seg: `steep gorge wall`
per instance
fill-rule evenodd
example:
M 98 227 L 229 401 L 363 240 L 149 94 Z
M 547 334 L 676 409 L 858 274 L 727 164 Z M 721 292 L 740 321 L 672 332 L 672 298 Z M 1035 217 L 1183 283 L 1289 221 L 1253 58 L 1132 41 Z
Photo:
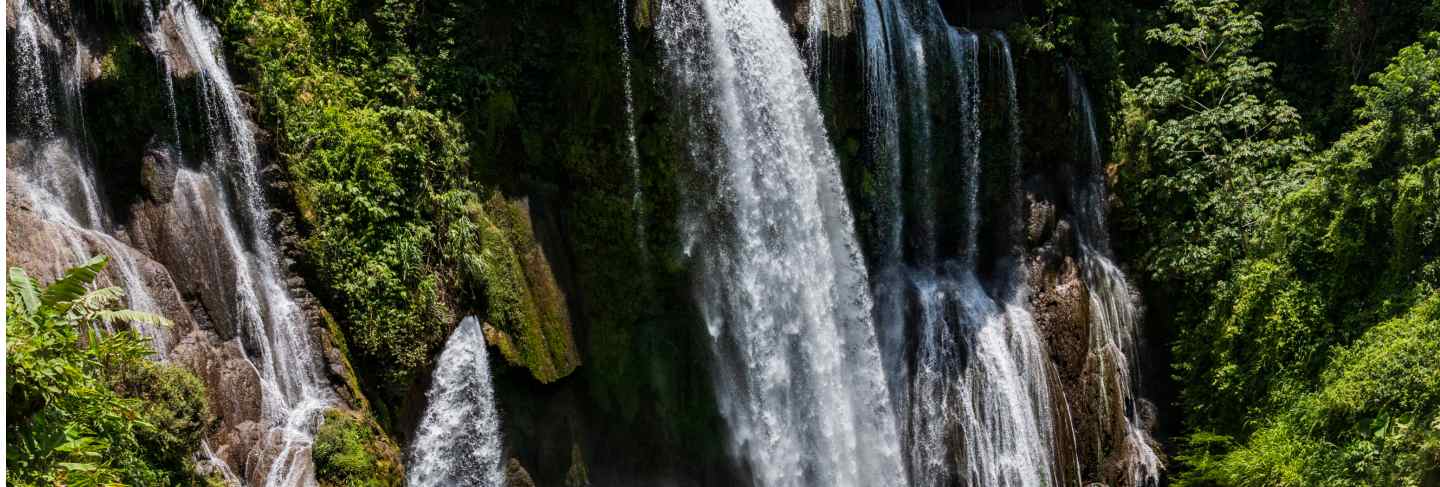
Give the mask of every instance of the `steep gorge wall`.
M 507 450 L 543 486 L 587 479 L 598 486 L 657 480 L 682 485 L 732 485 L 739 475 L 723 452 L 724 425 L 716 413 L 707 338 L 693 306 L 688 264 L 678 239 L 687 158 L 652 28 L 655 1 L 630 3 L 640 182 L 627 167 L 616 4 L 487 4 L 481 9 L 426 9 L 418 23 L 448 21 L 476 26 L 459 40 L 460 59 L 499 75 L 495 87 L 457 109 L 476 148 L 471 156 L 489 161 L 476 180 L 504 195 L 481 203 L 492 226 L 517 241 L 495 251 L 512 253 L 508 279 L 525 283 L 515 301 L 523 315 L 563 313 L 564 331 L 543 330 L 520 321 L 512 328 L 495 318 L 493 343 L 520 343 L 539 331 L 539 343 L 494 354 L 497 395 Z M 211 223 L 182 219 L 166 209 L 179 163 L 164 143 L 171 125 L 154 59 L 135 37 L 136 26 L 110 27 L 96 21 L 84 29 L 99 68 L 84 84 L 102 184 L 127 242 L 177 325 L 176 354 L 209 384 L 226 428 L 216 439 L 231 465 L 241 465 L 254 434 L 241 425 L 258 415 L 258 393 L 242 366 L 225 289 L 204 276 L 232 272 L 178 235 L 218 230 Z M 1075 219 L 1068 192 L 1079 173 L 1061 60 L 1021 49 L 1017 61 L 1024 139 L 1023 214 L 1010 214 L 1012 193 L 1004 179 L 982 184 L 985 219 L 981 253 L 998 256 L 1023 248 L 1030 269 L 1031 305 L 1082 438 L 1101 427 L 1087 410 L 1082 374 L 1089 316 L 1073 238 Z M 300 242 L 315 228 L 287 157 L 295 148 L 262 136 L 267 188 L 285 258 L 286 285 L 303 305 L 335 393 L 355 410 L 367 410 L 365 395 L 398 443 L 405 444 L 423 406 L 430 371 L 421 369 L 400 393 L 383 387 L 380 377 L 351 374 L 346 319 L 333 320 L 322 304 L 341 312 Z M 820 100 L 864 238 L 866 106 L 858 36 L 851 29 L 826 38 Z M 45 234 L 12 216 L 11 262 L 40 267 L 61 257 L 27 236 Z M 987 78 L 982 123 L 986 134 L 1004 134 L 1001 94 Z M 986 138 L 987 174 L 1004 174 L 1008 148 L 999 136 Z M 950 20 L 973 15 L 979 27 L 1003 27 L 1009 10 L 973 9 L 959 17 L 942 1 Z M 245 90 L 263 82 L 258 67 L 237 60 L 229 67 Z M 805 38 L 804 1 L 781 8 L 791 16 L 797 43 Z M 445 302 L 453 311 L 488 315 L 497 300 L 472 303 Z M 1081 451 L 1085 479 L 1101 479 L 1102 461 Z M 195 97 L 184 77 L 176 79 L 178 106 L 191 106 Z M 202 147 L 199 136 L 184 130 L 181 153 Z M 645 195 L 641 213 L 632 212 L 631 191 L 637 183 Z M 249 98 L 264 135 L 266 102 Z M 525 357 L 536 351 L 550 356 L 548 367 Z M 201 117 L 180 113 L 180 127 L 193 126 Z M 229 36 L 225 47 L 232 52 L 248 40 Z M 1009 227 L 1024 224 L 1019 240 Z

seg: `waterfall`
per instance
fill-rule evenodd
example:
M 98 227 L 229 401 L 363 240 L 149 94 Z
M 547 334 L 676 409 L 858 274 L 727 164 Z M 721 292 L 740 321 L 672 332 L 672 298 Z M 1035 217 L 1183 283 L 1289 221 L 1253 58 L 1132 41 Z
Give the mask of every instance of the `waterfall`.
M 11 95 L 18 109 L 7 109 L 7 114 L 13 119 L 19 118 L 18 122 L 38 137 L 47 137 L 54 128 L 54 101 L 50 95 L 49 78 L 46 67 L 51 64 L 46 62 L 42 45 L 55 50 L 57 40 L 49 25 L 40 18 L 30 0 L 14 0 L 7 3 L 7 8 L 12 9 L 16 19 L 13 33 L 15 40 L 11 46 L 16 69 L 11 73 L 15 78 L 17 90 Z
M 979 127 L 978 37 L 971 33 L 950 30 L 946 35 L 958 93 L 952 94 L 960 125 L 960 155 L 964 176 L 960 201 L 966 203 L 960 258 L 938 266 L 920 267 L 911 278 L 919 311 L 911 394 L 911 466 L 916 485 L 937 486 L 958 482 L 967 485 L 1056 485 L 1059 480 L 1056 458 L 1055 427 L 1047 374 L 1048 356 L 1026 306 L 1023 272 L 1018 270 L 994 292 L 1005 298 L 993 297 L 977 276 L 980 165 L 978 145 L 981 135 Z
M 8 4 L 15 12 L 14 71 L 16 91 L 7 107 L 14 129 L 7 132 L 7 145 L 19 147 L 20 151 L 10 151 L 7 172 L 14 180 L 6 189 L 17 192 L 15 197 L 28 203 L 36 215 L 60 234 L 67 262 L 58 262 L 50 272 L 57 277 L 69 266 L 83 263 L 96 251 L 110 256 L 109 273 L 126 292 L 128 308 L 152 313 L 160 311 L 129 246 L 112 236 L 113 224 L 96 180 L 95 164 L 89 153 L 80 94 L 81 66 L 88 55 L 70 27 L 53 25 L 30 1 L 18 0 Z M 137 323 L 134 331 L 152 338 L 158 359 L 165 357 L 168 335 L 165 329 Z
M 868 155 L 876 192 L 867 203 L 874 217 L 871 242 L 872 258 L 879 271 L 874 288 L 877 321 L 892 400 L 899 408 L 910 478 L 913 485 L 1054 485 L 1060 481 L 1048 352 L 1027 309 L 1026 277 L 1015 252 L 1000 255 L 1002 273 L 989 286 L 978 277 L 980 210 L 980 37 L 948 26 L 935 1 L 868 0 L 861 3 L 865 26 L 862 48 L 869 114 Z M 995 32 L 992 57 L 1006 90 L 1011 173 L 1008 178 L 1014 221 L 1007 231 L 1019 230 L 1020 194 L 1020 121 L 1013 63 L 1005 37 Z M 941 197 L 951 188 L 936 175 L 945 166 L 957 167 L 960 215 L 942 216 Z M 956 218 L 963 232 L 955 249 L 942 247 L 941 218 Z M 950 125 L 938 126 L 931 120 L 943 108 Z
M 1021 216 L 1021 209 L 1023 202 L 1023 194 L 1020 190 L 1023 170 L 1021 151 L 1023 140 L 1020 115 L 1017 82 L 1013 59 L 1008 39 L 1002 31 L 992 31 L 991 36 L 994 41 L 993 48 L 998 52 L 994 53 L 1000 63 L 1002 78 L 1006 84 L 1008 136 L 1009 140 L 1010 173 L 1009 177 L 1012 190 L 1010 202 L 1011 220 L 1008 230 L 1013 245 L 1020 246 L 1022 241 L 1023 223 Z
M 906 388 L 903 383 L 908 374 L 908 361 L 904 359 L 906 336 L 904 324 L 904 290 L 902 250 L 903 232 L 903 205 L 901 201 L 900 100 L 895 63 L 891 55 L 891 37 L 887 33 L 900 30 L 899 20 L 887 13 L 895 10 L 888 0 L 861 0 L 864 22 L 863 52 L 866 95 L 867 99 L 869 163 L 870 169 L 877 177 L 876 196 L 869 204 L 871 219 L 869 240 L 875 256 L 874 267 L 878 268 L 874 284 L 876 324 L 892 402 L 898 412 L 908 410 Z
M 502 446 L 484 336 L 476 317 L 465 317 L 452 334 L 437 361 L 431 386 L 426 395 L 428 402 L 418 426 L 412 446 L 408 483 L 414 487 L 432 487 L 458 485 L 485 487 L 503 487 Z
M 731 450 L 744 462 L 756 486 L 885 486 L 905 483 L 900 445 L 872 323 L 866 272 L 858 249 L 838 167 L 802 59 L 775 7 L 767 0 L 662 1 L 657 26 L 667 70 L 673 76 L 681 103 L 693 103 L 686 135 L 701 197 L 683 216 L 684 247 L 697 266 L 696 296 L 715 351 L 717 400 L 729 427 Z
M 646 248 L 646 230 L 643 209 L 643 184 L 639 156 L 632 85 L 631 61 L 632 57 L 629 29 L 628 0 L 617 0 L 619 11 L 619 26 L 622 51 L 621 58 L 625 107 L 627 161 L 630 172 L 632 188 L 631 206 L 634 219 L 637 242 L 642 251 Z
M 1090 96 L 1081 78 L 1072 66 L 1066 66 L 1066 72 L 1075 118 L 1082 130 L 1078 131 L 1077 148 L 1084 148 L 1081 154 L 1086 168 L 1072 192 L 1073 205 L 1078 214 L 1077 236 L 1082 257 L 1083 275 L 1088 292 L 1091 323 L 1086 371 L 1094 377 L 1092 391 L 1102 408 L 1102 423 L 1120 429 L 1110 443 L 1118 446 L 1118 461 L 1124 484 L 1130 486 L 1159 485 L 1161 462 L 1141 416 L 1143 405 L 1139 397 L 1138 358 L 1140 311 L 1136 303 L 1139 295 L 1130 286 L 1124 274 L 1113 262 L 1105 218 L 1105 183 L 1104 170 Z
M 307 318 L 283 281 L 261 184 L 258 152 L 248 116 L 220 56 L 219 34 L 188 0 L 175 0 L 167 8 L 180 44 L 168 49 L 185 55 L 195 70 L 194 80 L 200 99 L 208 150 L 201 170 L 181 169 L 177 176 L 174 200 L 177 214 L 190 220 L 219 222 L 221 235 L 190 235 L 197 240 L 223 238 L 220 258 L 228 260 L 234 276 L 206 276 L 214 280 L 232 279 L 234 286 L 233 314 L 243 339 L 244 351 L 261 379 L 262 415 L 269 429 L 260 446 L 251 451 L 250 478 L 263 477 L 267 486 L 315 485 L 309 449 L 322 411 L 335 401 L 315 360 L 320 356 L 310 342 Z
M 853 0 L 809 0 L 803 4 L 805 19 L 805 37 L 801 48 L 806 62 L 806 68 L 812 81 L 816 82 L 817 87 L 820 80 L 824 57 L 826 53 L 826 35 L 844 35 L 849 32 Z

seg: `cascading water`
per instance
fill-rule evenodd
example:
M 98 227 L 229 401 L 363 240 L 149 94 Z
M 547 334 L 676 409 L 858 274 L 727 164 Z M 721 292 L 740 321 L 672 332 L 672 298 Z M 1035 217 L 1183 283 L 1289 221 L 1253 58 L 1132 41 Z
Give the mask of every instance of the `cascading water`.
M 1075 118 L 1080 127 L 1077 146 L 1083 148 L 1084 175 L 1072 191 L 1073 205 L 1078 214 L 1077 235 L 1089 298 L 1091 323 L 1086 371 L 1096 378 L 1091 381 L 1098 390 L 1091 391 L 1102 406 L 1102 418 L 1109 426 L 1112 445 L 1118 445 L 1117 458 L 1123 486 L 1159 485 L 1161 462 L 1142 420 L 1137 370 L 1140 312 L 1136 304 L 1136 296 L 1124 274 L 1113 262 L 1105 218 L 1105 178 L 1090 96 L 1080 76 L 1070 65 L 1066 71 Z M 1103 451 L 1097 444 L 1095 451 Z
M 905 475 L 900 446 L 872 324 L 866 272 L 857 245 L 835 158 L 799 53 L 777 11 L 768 0 L 662 1 L 656 30 L 665 52 L 665 67 L 672 74 L 683 102 L 696 104 L 686 135 L 700 184 L 708 184 L 708 197 L 694 203 L 684 218 L 685 248 L 698 265 L 696 293 L 716 354 L 717 397 L 730 429 L 732 450 L 745 462 L 755 484 L 762 486 L 822 485 L 847 486 L 904 485 Z
M 949 27 L 934 1 L 869 0 L 862 3 L 866 29 L 863 47 L 870 120 L 868 152 L 877 190 L 871 204 L 875 226 L 871 241 L 874 264 L 881 269 L 875 284 L 876 314 L 892 397 L 901 407 L 910 477 L 913 485 L 1054 485 L 1060 482 L 1046 349 L 1026 308 L 1025 273 L 1014 254 L 999 255 L 1008 271 L 991 294 L 978 277 L 980 210 L 980 38 Z M 959 201 L 964 205 L 958 254 L 941 246 L 940 186 L 935 171 L 951 163 L 946 157 L 955 157 L 962 179 Z M 1012 194 L 1019 195 L 1019 123 L 1013 67 L 1003 37 L 996 35 L 993 55 L 1007 84 Z M 959 126 L 936 127 L 932 121 L 934 107 L 947 106 L 947 118 Z M 936 86 L 954 86 L 954 93 L 935 90 Z M 939 147 L 948 144 L 956 149 L 942 154 Z
M 1023 135 L 1021 126 L 1017 80 L 1011 49 L 1006 35 L 999 31 L 991 31 L 993 42 L 994 56 L 998 61 L 1005 84 L 1008 114 L 1007 119 L 1010 165 L 1009 183 L 1012 189 L 1009 206 L 1012 216 L 1008 231 L 1012 241 L 1018 245 L 1023 227 L 1020 211 L 1023 201 L 1023 194 L 1020 190 L 1023 168 L 1021 153 L 1023 145 Z
M 619 7 L 621 51 L 621 61 L 623 73 L 623 86 L 625 101 L 625 110 L 627 163 L 631 174 L 632 193 L 631 204 L 635 222 L 635 230 L 638 244 L 643 251 L 646 241 L 643 208 L 642 178 L 636 130 L 635 112 L 632 85 L 631 63 L 632 55 L 630 41 L 628 7 L 629 0 L 617 0 Z
M 805 5 L 806 10 L 805 27 L 806 36 L 803 42 L 802 50 L 806 63 L 807 72 L 811 75 L 812 81 L 819 81 L 827 49 L 826 35 L 843 35 L 849 31 L 853 0 L 809 0 Z
M 88 154 L 79 88 L 85 49 L 70 28 L 53 25 L 30 1 L 20 0 L 7 4 L 15 9 L 16 24 L 13 43 L 16 92 L 8 113 L 18 115 L 14 130 L 7 133 L 7 144 L 23 148 L 19 153 L 12 151 L 8 163 L 13 183 L 7 187 L 18 192 L 17 197 L 27 202 L 39 218 L 50 224 L 62 236 L 66 262 L 58 262 L 50 272 L 56 276 L 66 267 L 84 262 L 96 251 L 111 257 L 111 274 L 126 291 L 129 309 L 158 313 L 158 307 L 144 280 L 143 274 L 129 247 L 111 235 L 113 225 L 95 178 L 94 164 Z M 137 323 L 135 331 L 152 338 L 159 357 L 164 358 L 167 342 L 165 330 Z M 49 14 L 50 5 L 41 2 L 40 9 Z
M 434 487 L 459 485 L 483 487 L 503 487 L 505 479 L 502 470 L 502 445 L 484 335 L 476 317 L 465 317 L 451 335 L 437 361 L 431 386 L 427 394 L 428 404 L 422 416 L 411 449 L 408 482 L 412 487 Z
M 168 46 L 183 53 L 194 67 L 209 149 L 201 171 L 181 170 L 177 178 L 174 198 L 177 212 L 203 218 L 199 213 L 214 212 L 222 230 L 224 257 L 232 262 L 235 300 L 233 314 L 244 339 L 246 354 L 261 378 L 262 414 L 270 429 L 259 448 L 252 450 L 249 478 L 263 478 L 267 486 L 303 486 L 315 484 L 309 449 L 322 411 L 334 401 L 315 361 L 319 356 L 311 344 L 304 315 L 283 282 L 259 177 L 260 168 L 255 140 L 241 100 L 219 55 L 218 33 L 188 0 L 175 0 L 167 7 L 181 46 Z M 195 238 L 215 238 L 211 234 Z

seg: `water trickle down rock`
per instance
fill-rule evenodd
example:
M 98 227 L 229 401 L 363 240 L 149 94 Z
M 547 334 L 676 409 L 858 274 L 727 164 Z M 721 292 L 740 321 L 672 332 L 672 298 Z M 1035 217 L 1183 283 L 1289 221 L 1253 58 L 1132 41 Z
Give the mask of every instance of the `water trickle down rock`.
M 1066 65 L 1066 72 L 1074 116 L 1079 128 L 1077 132 L 1078 163 L 1081 168 L 1071 193 L 1077 221 L 1076 230 L 1085 285 L 1089 295 L 1089 351 L 1085 360 L 1086 394 L 1096 409 L 1092 452 L 1103 457 L 1098 459 L 1106 483 L 1123 487 L 1159 485 L 1161 462 L 1143 414 L 1153 414 L 1153 406 L 1139 396 L 1139 328 L 1141 313 L 1137 304 L 1138 295 L 1113 260 L 1105 218 L 1105 177 L 1091 100 L 1083 80 L 1072 66 Z
M 272 486 L 306 486 L 315 484 L 310 448 L 322 411 L 336 400 L 319 366 L 321 356 L 311 342 L 308 320 L 282 278 L 261 183 L 258 150 L 245 107 L 221 60 L 218 32 L 188 0 L 170 2 L 164 14 L 175 35 L 155 34 L 151 37 L 175 40 L 180 44 L 167 46 L 166 52 L 182 53 L 194 72 L 208 150 L 198 172 L 182 168 L 176 178 L 174 207 L 181 221 L 213 221 L 221 232 L 183 236 L 192 242 L 214 242 L 211 268 L 221 270 L 226 274 L 199 276 L 203 281 L 233 283 L 226 301 L 229 323 L 243 342 L 246 355 L 260 376 L 262 413 L 265 429 L 258 446 L 249 451 L 245 475 L 250 482 Z

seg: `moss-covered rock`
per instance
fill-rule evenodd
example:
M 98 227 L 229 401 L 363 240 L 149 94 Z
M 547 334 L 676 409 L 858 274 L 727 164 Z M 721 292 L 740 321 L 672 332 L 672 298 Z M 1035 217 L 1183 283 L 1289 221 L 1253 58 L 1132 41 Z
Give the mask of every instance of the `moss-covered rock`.
M 312 449 L 317 482 L 320 486 L 387 487 L 404 485 L 404 469 L 400 450 L 384 433 L 377 424 L 356 412 L 337 409 L 330 409 L 325 412 L 324 419 L 316 435 Z
M 529 369 L 537 380 L 548 383 L 567 375 L 579 365 L 580 359 L 574 343 L 568 309 L 548 260 L 535 238 L 527 204 L 522 200 L 507 200 L 497 194 L 485 203 L 486 220 L 481 228 L 481 263 L 488 311 L 485 330 L 488 342 L 495 344 L 509 364 Z
M 535 483 L 529 474 L 523 467 L 518 459 L 512 458 L 507 463 L 505 468 L 506 482 L 507 487 L 535 487 Z
M 215 420 L 206 398 L 206 389 L 202 381 L 193 374 L 179 367 L 163 363 L 143 361 L 129 366 L 120 366 L 106 372 L 110 385 L 120 396 L 139 399 L 136 417 L 144 425 L 136 430 L 137 438 L 147 457 L 153 458 L 156 464 L 167 466 L 175 470 L 185 470 L 191 454 L 204 438 Z

